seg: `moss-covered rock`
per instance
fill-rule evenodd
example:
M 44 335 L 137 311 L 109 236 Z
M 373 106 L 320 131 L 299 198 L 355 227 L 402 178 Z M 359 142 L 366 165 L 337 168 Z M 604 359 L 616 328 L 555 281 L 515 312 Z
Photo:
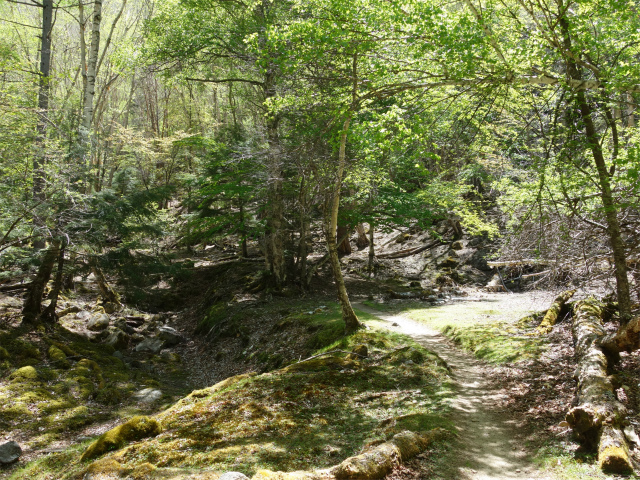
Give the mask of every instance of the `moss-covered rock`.
M 157 420 L 146 416 L 135 416 L 127 422 L 108 431 L 91 444 L 83 454 L 81 458 L 82 461 L 95 458 L 109 451 L 118 449 L 130 442 L 158 435 L 161 431 L 161 426 Z
M 10 374 L 9 379 L 15 382 L 27 382 L 35 380 L 38 380 L 39 376 L 36 370 L 33 366 L 26 366 L 16 370 Z
M 275 472 L 268 470 L 259 470 L 252 478 L 252 480 L 319 480 L 323 478 L 327 478 L 313 472 L 295 471 L 297 472 Z
M 10 355 L 8 351 L 4 347 L 0 347 L 0 360 L 6 360 L 10 359 Z
M 330 369 L 334 370 L 351 369 L 359 368 L 360 364 L 352 359 L 328 356 L 318 358 L 293 364 L 284 369 L 285 372 L 299 372 L 318 371 Z
M 55 363 L 59 367 L 67 369 L 71 366 L 67 359 L 67 355 L 59 348 L 54 345 L 51 345 L 48 351 L 48 355 L 51 361 Z

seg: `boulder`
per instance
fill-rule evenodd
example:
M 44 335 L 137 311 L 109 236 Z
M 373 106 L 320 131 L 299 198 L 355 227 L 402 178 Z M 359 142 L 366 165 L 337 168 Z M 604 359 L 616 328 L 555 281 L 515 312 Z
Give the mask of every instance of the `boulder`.
M 166 326 L 162 326 L 158 328 L 158 336 L 163 342 L 163 348 L 166 348 L 174 346 L 184 341 L 184 337 L 175 329 L 171 327 Z
M 451 244 L 451 248 L 454 250 L 462 250 L 464 247 L 464 245 L 462 241 L 458 240 L 456 241 L 455 241 Z
M 8 296 L 4 296 L 6 297 L 0 297 L 0 308 L 21 308 L 22 306 L 22 301 L 19 299 L 14 297 Z
M 9 375 L 9 379 L 15 382 L 27 382 L 31 380 L 38 380 L 39 376 L 36 370 L 33 366 L 26 366 L 16 370 Z
M 109 327 L 110 319 L 108 315 L 104 313 L 100 313 L 95 315 L 90 318 L 87 325 L 87 329 L 94 331 L 102 331 Z
M 105 341 L 106 344 L 111 346 L 117 350 L 122 350 L 127 348 L 129 344 L 130 340 L 130 336 L 126 333 L 119 329 L 116 329 L 110 334 Z
M 135 349 L 138 352 L 145 352 L 158 353 L 162 349 L 164 345 L 164 341 L 158 337 L 147 337 L 136 346 Z
M 249 478 L 243 474 L 239 472 L 227 472 L 220 476 L 218 480 L 249 480 Z
M 355 360 L 368 357 L 368 348 L 366 345 L 362 344 L 354 347 L 351 354 L 349 354 L 347 358 Z
M 89 446 L 82 456 L 81 461 L 95 458 L 109 451 L 121 448 L 128 443 L 150 437 L 154 437 L 161 433 L 161 426 L 157 420 L 146 416 L 136 416 L 129 420 L 129 421 L 110 430 L 105 433 Z
M 158 400 L 162 397 L 162 391 L 155 389 L 150 388 L 146 388 L 133 394 L 133 397 L 138 401 L 142 403 L 152 403 Z
M 80 310 L 82 311 L 77 312 L 75 316 L 77 319 L 82 320 L 86 320 L 90 318 L 91 318 L 92 314 L 88 311 L 84 310 Z
M 22 450 L 18 443 L 14 441 L 10 441 L 0 445 L 0 464 L 8 464 L 13 462 L 17 460 L 22 454 Z

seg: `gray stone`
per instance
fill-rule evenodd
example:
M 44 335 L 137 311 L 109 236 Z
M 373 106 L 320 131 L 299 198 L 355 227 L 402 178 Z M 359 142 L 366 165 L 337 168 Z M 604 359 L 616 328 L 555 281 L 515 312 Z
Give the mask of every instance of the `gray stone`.
M 114 352 L 112 356 L 121 360 L 124 360 L 124 356 L 122 352 L 118 350 Z
M 184 341 L 184 337 L 175 329 L 171 327 L 166 326 L 162 326 L 158 328 L 158 338 L 164 341 L 163 347 L 169 347 L 174 346 Z
M 102 331 L 109 327 L 110 319 L 108 315 L 104 313 L 100 313 L 91 317 L 88 322 L 87 327 L 90 331 Z
M 0 446 L 0 464 L 8 464 L 13 462 L 17 460 L 22 454 L 22 450 L 18 443 L 14 441 L 10 441 L 1 445 Z
M 10 296 L 0 297 L 0 307 L 5 308 L 18 308 L 22 307 L 22 302 L 20 299 L 13 297 Z
M 106 344 L 112 346 L 114 349 L 119 350 L 125 349 L 129 346 L 130 336 L 121 330 L 117 329 L 109 335 L 105 341 Z
M 226 472 L 221 477 L 220 475 L 219 480 L 249 480 L 248 477 L 243 474 L 239 472 Z
M 162 349 L 165 341 L 157 337 L 149 337 L 146 338 L 136 346 L 135 350 L 139 352 L 145 352 L 158 353 Z
M 160 390 L 149 388 L 144 389 L 134 393 L 133 397 L 137 400 L 142 403 L 152 403 L 157 400 L 158 400 L 162 397 L 162 393 Z

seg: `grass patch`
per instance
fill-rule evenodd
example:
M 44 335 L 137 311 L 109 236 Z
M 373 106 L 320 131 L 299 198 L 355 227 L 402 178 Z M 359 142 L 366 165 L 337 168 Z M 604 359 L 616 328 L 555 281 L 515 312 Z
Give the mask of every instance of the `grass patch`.
M 384 312 L 400 313 L 440 331 L 449 337 L 462 348 L 472 353 L 477 357 L 494 364 L 512 363 L 538 358 L 546 347 L 547 342 L 545 338 L 531 335 L 536 325 L 537 316 L 529 310 L 516 308 L 505 311 L 501 310 L 497 303 L 493 304 L 491 300 L 476 302 L 472 301 L 451 303 L 440 306 L 427 306 L 418 302 L 409 302 L 384 304 L 368 301 L 366 305 Z M 519 321 L 528 316 L 529 321 Z
M 320 346 L 316 354 L 338 349 L 348 351 L 365 344 L 370 355 L 365 359 L 347 359 L 345 354 L 324 355 L 309 368 L 299 368 L 300 364 L 259 375 L 245 375 L 229 379 L 213 387 L 196 391 L 155 417 L 162 425 L 164 431 L 159 435 L 110 453 L 98 460 L 113 467 L 114 461 L 127 471 L 145 467 L 211 468 L 220 471 L 240 471 L 250 476 L 260 469 L 287 471 L 329 467 L 356 453 L 366 444 L 388 439 L 402 430 L 424 431 L 438 426 L 452 428 L 445 418 L 447 398 L 451 395 L 448 373 L 435 356 L 405 336 L 379 331 L 372 328 L 344 338 L 338 326 L 341 322 L 337 309 L 330 305 L 321 312 L 292 314 L 287 317 L 291 322 L 304 322 L 316 332 L 313 342 Z M 30 464 L 13 474 L 12 479 L 72 478 L 90 465 L 80 461 L 80 453 L 75 449 L 72 456 L 65 450 L 65 463 L 49 459 L 44 467 L 39 463 Z M 361 314 L 360 319 L 375 325 L 374 318 Z

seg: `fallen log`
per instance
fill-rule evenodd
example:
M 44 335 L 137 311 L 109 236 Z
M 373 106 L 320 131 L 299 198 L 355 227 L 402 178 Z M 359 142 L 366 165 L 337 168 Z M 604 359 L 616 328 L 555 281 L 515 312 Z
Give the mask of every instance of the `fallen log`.
M 521 260 L 495 261 L 488 261 L 487 265 L 491 267 L 499 267 L 522 266 L 533 265 L 548 266 L 552 264 L 552 262 L 546 260 L 536 259 L 523 259 Z
M 620 329 L 615 333 L 604 337 L 600 343 L 605 352 L 614 354 L 623 351 L 633 351 L 640 348 L 640 316 L 637 316 L 629 321 L 626 325 L 620 327 Z
M 425 245 L 418 247 L 411 248 L 389 253 L 376 255 L 377 258 L 381 258 L 394 259 L 407 257 L 421 252 L 431 248 L 441 243 L 438 239 Z
M 553 303 L 547 311 L 545 315 L 537 329 L 537 333 L 541 335 L 549 333 L 557 322 L 564 307 L 567 301 L 575 294 L 576 290 L 574 289 L 563 292 L 556 298 Z
M 578 384 L 576 394 L 576 405 L 566 414 L 566 420 L 577 435 L 588 447 L 598 446 L 598 464 L 603 471 L 614 473 L 631 473 L 633 469 L 629 456 L 629 450 L 623 431 L 625 424 L 627 411 L 624 405 L 617 400 L 611 378 L 607 373 L 608 362 L 607 357 L 598 342 L 606 335 L 602 323 L 602 308 L 595 299 L 590 298 L 577 303 L 574 311 L 573 334 L 578 365 L 575 374 Z
M 0 286 L 0 292 L 14 291 L 19 290 L 25 290 L 30 288 L 32 284 L 30 282 L 28 283 L 21 283 L 17 284 L 7 285 Z

